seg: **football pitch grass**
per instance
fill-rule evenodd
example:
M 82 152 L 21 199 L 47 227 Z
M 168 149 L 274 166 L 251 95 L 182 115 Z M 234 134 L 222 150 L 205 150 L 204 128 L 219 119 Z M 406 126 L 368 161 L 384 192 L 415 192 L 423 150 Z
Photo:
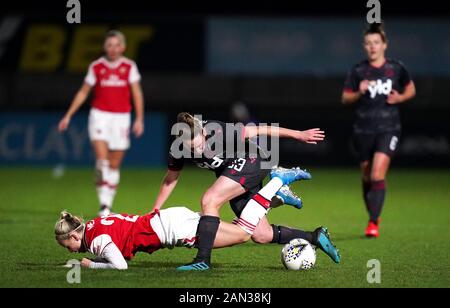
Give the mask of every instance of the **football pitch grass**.
M 309 230 L 322 225 L 327 226 L 335 243 L 341 251 L 342 263 L 336 266 L 323 252 L 318 251 L 316 266 L 313 270 L 302 272 L 286 271 L 280 261 L 281 246 L 275 244 L 259 245 L 251 242 L 238 246 L 213 251 L 213 270 L 208 272 L 176 272 L 176 267 L 190 261 L 197 250 L 184 248 L 164 249 L 151 255 L 140 253 L 130 263 L 126 272 L 81 270 L 81 284 L 70 284 L 65 280 L 68 269 L 59 267 L 68 260 L 90 255 L 71 254 L 56 244 L 53 234 L 53 228 L 61 210 L 66 209 L 87 219 L 94 217 L 98 209 L 92 169 L 67 169 L 62 177 L 53 177 L 51 168 L 0 168 L 0 287 L 126 287 L 247 288 L 286 287 L 292 288 L 315 287 L 450 287 L 450 170 L 430 170 L 392 169 L 389 175 L 387 196 L 381 224 L 381 237 L 376 240 L 364 239 L 363 234 L 367 220 L 360 189 L 360 177 L 357 168 L 308 168 L 313 176 L 313 180 L 293 184 L 293 188 L 304 199 L 304 209 L 298 210 L 287 206 L 274 209 L 268 214 L 269 222 Z M 115 201 L 114 210 L 121 213 L 143 214 L 150 210 L 165 171 L 161 169 L 128 169 L 122 171 L 120 187 Z M 214 180 L 213 173 L 195 169 L 187 169 L 183 173 L 178 186 L 168 201 L 167 206 L 185 206 L 198 211 L 200 196 Z M 379 259 L 381 266 L 381 284 L 367 283 L 368 260 Z M 220 213 L 223 219 L 229 221 L 234 217 L 227 204 Z

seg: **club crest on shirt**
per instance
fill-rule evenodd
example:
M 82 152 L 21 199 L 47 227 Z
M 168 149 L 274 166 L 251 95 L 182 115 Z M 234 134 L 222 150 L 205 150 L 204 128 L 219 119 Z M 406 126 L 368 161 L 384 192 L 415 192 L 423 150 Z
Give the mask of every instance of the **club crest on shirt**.
M 90 231 L 94 226 L 95 222 L 94 221 L 90 221 L 87 225 L 87 229 Z
M 122 67 L 119 68 L 119 74 L 124 75 L 126 74 L 127 70 L 127 68 L 122 66 Z

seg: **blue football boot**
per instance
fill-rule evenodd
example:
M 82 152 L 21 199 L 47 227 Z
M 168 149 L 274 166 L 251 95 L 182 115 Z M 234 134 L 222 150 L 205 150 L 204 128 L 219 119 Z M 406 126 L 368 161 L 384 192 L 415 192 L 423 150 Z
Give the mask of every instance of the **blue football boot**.
M 340 263 L 340 255 L 339 250 L 335 247 L 330 238 L 330 235 L 327 228 L 325 227 L 319 227 L 313 232 L 315 236 L 314 242 L 313 244 L 324 252 L 336 263 Z
M 312 177 L 310 173 L 305 170 L 300 169 L 299 167 L 290 169 L 282 168 L 283 167 L 278 167 L 274 169 L 273 169 L 270 174 L 270 179 L 272 179 L 276 177 L 282 180 L 283 184 L 284 185 L 288 185 L 296 181 L 303 180 L 308 180 L 312 179 Z
M 198 261 L 194 260 L 193 262 L 176 268 L 177 271 L 203 271 L 211 269 L 211 267 L 209 263 L 204 261 Z
M 283 185 L 280 189 L 276 194 L 274 198 L 278 199 L 274 202 L 272 204 L 276 203 L 276 205 L 272 205 L 272 207 L 277 207 L 283 204 L 291 205 L 292 206 L 298 209 L 301 209 L 303 205 L 302 200 L 301 198 L 294 193 L 288 185 Z

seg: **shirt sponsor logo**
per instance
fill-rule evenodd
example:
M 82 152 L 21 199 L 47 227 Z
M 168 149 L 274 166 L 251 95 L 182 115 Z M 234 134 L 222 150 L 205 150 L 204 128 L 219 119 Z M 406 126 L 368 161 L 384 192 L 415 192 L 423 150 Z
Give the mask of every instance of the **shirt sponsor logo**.
M 377 95 L 389 95 L 392 90 L 392 80 L 388 78 L 386 82 L 384 82 L 380 79 L 379 79 L 375 81 L 374 80 L 369 82 L 368 90 L 370 94 L 370 96 L 373 100 Z
M 124 80 L 120 79 L 117 75 L 113 74 L 111 75 L 110 75 L 108 79 L 105 79 L 101 80 L 101 86 L 106 87 L 123 87 L 127 86 L 127 82 Z

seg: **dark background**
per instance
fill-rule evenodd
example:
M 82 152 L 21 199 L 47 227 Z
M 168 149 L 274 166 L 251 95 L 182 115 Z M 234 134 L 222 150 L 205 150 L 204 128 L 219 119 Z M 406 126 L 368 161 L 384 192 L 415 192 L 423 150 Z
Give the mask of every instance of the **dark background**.
M 5 42 L 0 40 L 3 53 L 0 57 L 0 112 L 8 115 L 12 122 L 15 115 L 26 113 L 40 114 L 56 113 L 62 116 L 82 81 L 86 70 L 73 71 L 68 68 L 78 26 L 106 25 L 110 28 L 134 25 L 150 25 L 154 31 L 151 39 L 139 46 L 134 58 L 141 72 L 147 113 L 165 116 L 167 132 L 177 113 L 187 111 L 220 120 L 232 121 L 231 110 L 234 103 L 241 102 L 247 106 L 252 118 L 264 123 L 278 123 L 282 126 L 299 129 L 320 127 L 327 131 L 327 141 L 316 147 L 302 145 L 289 141 L 281 142 L 281 163 L 290 164 L 300 161 L 306 164 L 337 165 L 352 165 L 356 163 L 350 140 L 353 111 L 339 103 L 346 72 L 354 63 L 364 59 L 360 42 L 367 12 L 366 1 L 296 1 L 228 1 L 219 3 L 186 1 L 81 1 L 82 25 L 68 24 L 65 19 L 68 10 L 65 6 L 66 1 L 37 1 L 24 4 L 17 1 L 3 6 L 0 15 L 0 23 L 10 17 L 19 18 L 21 22 L 13 36 Z M 393 56 L 402 60 L 405 54 L 394 48 L 398 35 L 390 36 L 389 24 L 402 35 L 411 35 L 414 42 L 417 27 L 423 23 L 434 27 L 420 29 L 422 37 L 430 36 L 436 39 L 422 48 L 426 51 L 421 55 L 411 53 L 418 62 L 406 62 L 416 84 L 418 97 L 401 107 L 403 130 L 400 150 L 394 162 L 397 166 L 428 166 L 449 167 L 450 157 L 450 104 L 450 73 L 438 66 L 442 58 L 442 68 L 446 66 L 450 52 L 444 45 L 450 36 L 440 37 L 437 29 L 449 34 L 450 12 L 443 2 L 431 1 L 416 3 L 409 1 L 380 1 L 382 13 L 388 35 L 392 40 Z M 253 28 L 257 32 L 260 24 L 276 25 L 285 21 L 302 22 L 312 20 L 311 27 L 304 30 L 312 36 L 312 48 L 318 56 L 309 55 L 278 71 L 269 65 L 274 61 L 269 52 L 260 70 L 223 70 L 211 67 L 209 55 L 211 20 L 252 22 L 259 21 Z M 55 26 L 63 33 L 65 40 L 60 52 L 61 63 L 50 70 L 42 71 L 24 68 L 21 64 L 25 48 L 25 41 L 31 27 L 48 24 Z M 327 48 L 319 44 L 314 35 L 324 28 L 324 23 L 336 21 L 352 31 L 341 31 L 339 27 L 329 27 L 330 37 L 343 35 L 342 44 L 362 56 L 345 58 L 325 56 Z M 303 69 L 301 64 L 306 64 L 317 60 L 317 70 Z M 85 103 L 80 113 L 87 113 L 90 105 Z M 101 54 L 101 44 L 98 54 L 92 55 L 91 61 Z M 285 30 L 296 31 L 293 26 L 286 26 Z M 152 132 L 147 130 L 145 138 L 151 138 Z M 163 144 L 161 151 L 166 152 L 168 144 Z M 433 66 L 422 65 L 430 62 L 433 57 Z M 9 164 L 9 160 L 1 160 L 1 164 Z M 361 26 L 353 27 L 358 21 Z

